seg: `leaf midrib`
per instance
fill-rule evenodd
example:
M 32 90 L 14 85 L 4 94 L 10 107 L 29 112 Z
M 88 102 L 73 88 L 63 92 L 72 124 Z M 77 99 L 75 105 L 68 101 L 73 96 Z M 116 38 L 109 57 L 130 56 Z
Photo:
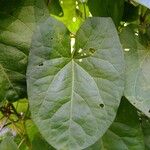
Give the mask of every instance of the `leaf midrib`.
M 72 116 L 73 105 L 73 101 L 74 89 L 73 91 L 75 83 L 74 82 L 75 79 L 74 74 L 74 61 L 72 58 L 71 63 L 71 68 L 72 76 L 72 80 L 71 93 L 70 107 L 70 114 L 69 127 L 69 134 L 70 132 L 69 137 L 71 134 L 71 129 L 70 126 L 71 128 Z

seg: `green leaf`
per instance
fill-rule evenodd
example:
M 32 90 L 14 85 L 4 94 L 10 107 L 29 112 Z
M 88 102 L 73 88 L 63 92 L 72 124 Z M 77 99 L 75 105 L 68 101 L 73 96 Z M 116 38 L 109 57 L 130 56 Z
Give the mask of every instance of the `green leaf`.
M 145 150 L 144 145 L 143 134 L 141 128 L 139 119 L 137 114 L 137 110 L 126 100 L 128 99 L 123 98 L 121 102 L 121 104 L 118 111 L 117 116 L 114 123 L 111 126 L 104 136 L 103 135 L 102 140 L 100 140 L 95 144 L 89 148 L 85 149 L 88 150 Z
M 61 8 L 62 6 L 63 12 L 63 16 L 53 16 L 57 19 L 64 23 L 71 32 L 76 33 L 77 29 L 78 30 L 80 26 L 83 21 L 83 19 L 78 15 L 76 7 L 79 5 L 76 4 L 76 0 L 62 0 L 60 4 Z
M 100 138 L 96 143 L 89 147 L 83 150 L 103 150 L 104 149 L 105 150 L 103 146 L 103 145 L 102 141 L 103 142 Z
M 9 136 L 5 138 L 0 144 L 0 150 L 18 150 L 16 143 L 14 142 L 12 137 Z
M 13 103 L 14 107 L 15 107 L 17 112 L 20 113 L 24 113 L 25 114 L 28 108 L 28 100 L 26 99 L 19 99 L 19 100 Z M 26 113 L 26 115 L 27 115 L 27 114 Z
M 0 3 L 0 101 L 4 100 L 15 101 L 13 100 L 18 100 L 20 98 L 26 97 L 26 77 L 25 77 L 27 62 L 27 58 L 29 51 L 33 29 L 35 28 L 35 23 L 41 19 L 45 18 L 44 15 L 49 13 L 48 12 L 46 8 L 44 8 L 44 2 L 38 2 L 34 0 L 12 0 L 14 1 L 8 0 L 1 0 Z
M 89 9 L 92 15 L 94 16 L 107 17 L 111 17 L 116 25 L 117 26 L 118 26 L 122 18 L 124 7 L 124 0 L 105 0 L 105 3 L 104 0 L 88 0 L 88 3 L 87 3 L 89 7 Z
M 150 1 L 148 0 L 132 0 L 134 1 L 141 4 L 142 5 L 143 5 L 148 8 L 150 9 Z
M 123 47 L 125 51 L 126 67 L 126 76 L 125 91 L 124 93 L 127 98 L 136 108 L 140 110 L 145 114 L 150 117 L 150 91 L 149 93 L 150 87 L 150 48 L 147 48 L 142 45 L 139 41 L 137 36 L 135 35 L 134 30 L 130 27 L 126 27 L 122 32 L 120 36 Z
M 51 14 L 56 15 L 62 17 L 64 15 L 63 10 L 60 4 L 60 1 L 58 0 L 47 0 L 47 4 L 50 12 Z
M 27 120 L 25 123 L 26 130 L 26 134 L 27 134 L 31 143 L 32 143 L 32 142 L 36 136 L 39 132 L 37 128 L 33 122 L 32 120 Z
M 32 150 L 56 150 L 50 146 L 43 138 L 40 134 L 37 128 L 33 122 L 34 121 L 29 120 L 25 122 L 26 128 L 27 133 L 31 144 L 32 146 Z
M 29 59 L 29 64 L 27 74 L 28 93 L 32 117 L 44 138 L 53 146 L 57 149 L 66 150 L 76 150 L 85 148 L 93 144 L 103 135 L 114 120 L 120 101 L 123 91 L 124 82 L 123 81 L 124 68 L 123 53 L 114 24 L 110 18 L 97 18 L 90 18 L 86 20 L 77 33 L 76 38 L 75 51 L 71 53 L 70 38 L 70 33 L 64 25 L 56 20 L 51 18 L 47 20 L 38 27 L 33 37 L 33 41 Z
M 25 127 L 25 131 L 21 127 L 19 130 L 18 126 L 22 127 L 22 124 L 21 123 L 16 126 L 18 131 L 22 129 L 22 133 L 17 134 L 17 136 L 15 136 L 14 140 L 17 145 L 18 145 L 19 149 L 20 150 L 31 150 L 29 149 L 34 150 L 56 150 L 53 147 L 46 142 L 39 132 L 39 131 L 33 122 L 33 121 L 28 119 L 27 121 L 26 119 L 24 123 Z M 20 136 L 21 135 L 23 136 Z
M 32 150 L 56 150 L 48 144 L 42 137 L 40 134 L 37 134 L 33 140 L 32 143 Z
M 144 136 L 145 146 L 145 150 L 150 150 L 150 119 L 145 117 L 142 117 L 142 128 Z
M 104 147 L 105 147 L 110 150 L 122 150 L 126 149 L 131 150 L 144 150 L 144 143 L 143 136 L 140 124 L 139 118 L 137 114 L 137 110 L 126 100 L 128 99 L 123 98 L 116 117 L 115 121 L 110 128 L 102 138 L 104 142 L 103 143 Z
M 128 2 L 125 2 L 124 5 L 124 11 L 123 15 L 122 20 L 126 22 L 131 22 L 137 20 L 139 17 L 139 6 L 135 6 L 132 4 Z

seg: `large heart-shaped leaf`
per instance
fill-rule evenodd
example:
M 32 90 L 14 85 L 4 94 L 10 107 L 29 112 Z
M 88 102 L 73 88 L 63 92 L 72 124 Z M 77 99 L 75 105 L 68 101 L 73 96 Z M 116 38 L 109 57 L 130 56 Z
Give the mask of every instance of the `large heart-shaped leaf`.
M 141 44 L 137 38 L 138 38 L 135 34 L 133 28 L 129 27 L 126 27 L 122 32 L 120 37 L 122 42 L 123 47 L 125 51 L 126 67 L 126 76 L 125 91 L 125 95 L 131 103 L 145 114 L 150 117 L 150 72 L 150 64 L 149 66 L 150 60 L 150 48 L 147 47 L 147 48 L 142 45 Z
M 114 122 L 109 129 L 102 138 L 102 139 L 97 142 L 92 146 L 86 149 L 87 150 L 145 150 L 143 136 L 141 128 L 140 121 L 138 116 L 137 111 L 127 100 L 128 99 L 123 98 L 121 102 L 121 104 L 118 111 L 117 116 Z
M 61 23 L 51 18 L 47 20 L 38 27 L 33 37 L 32 47 L 29 58 L 29 63 L 27 77 L 28 93 L 32 117 L 45 139 L 53 146 L 58 149 L 65 150 L 79 150 L 87 147 L 95 143 L 106 131 L 113 121 L 123 93 L 123 87 L 124 83 L 123 81 L 124 65 L 122 49 L 118 37 L 114 24 L 110 18 L 97 18 L 86 19 L 86 21 L 77 32 L 76 39 L 75 50 L 71 54 L 70 38 L 70 34 L 67 28 Z
M 27 61 L 27 56 L 28 54 L 31 41 L 32 33 L 35 26 L 35 23 L 41 19 L 41 17 L 46 18 L 43 16 L 48 14 L 48 12 L 43 1 L 39 2 L 35 0 L 1 0 L 0 3 L 0 101 L 5 100 L 16 100 L 18 99 L 26 96 L 26 80 L 25 76 Z

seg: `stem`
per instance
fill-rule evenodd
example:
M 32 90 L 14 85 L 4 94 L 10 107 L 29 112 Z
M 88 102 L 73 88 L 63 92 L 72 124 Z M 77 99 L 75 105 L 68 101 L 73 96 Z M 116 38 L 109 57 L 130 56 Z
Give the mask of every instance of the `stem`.
M 17 111 L 17 109 L 19 104 L 18 100 L 15 108 L 16 108 Z
M 143 17 L 145 22 L 147 15 L 149 15 L 150 14 L 150 10 L 148 9 L 147 9 Z
M 51 0 L 47 0 L 47 7 L 49 5 L 50 1 Z
M 23 123 L 24 132 L 25 134 L 24 133 L 25 142 L 27 145 L 29 149 L 30 150 L 32 149 L 32 146 L 30 142 L 29 135 L 28 137 L 26 126 L 25 121 L 24 119 L 22 123 Z
M 10 122 L 6 124 L 3 126 L 3 128 L 8 127 L 6 126 L 13 124 Z
M 84 19 L 88 18 L 87 17 L 86 10 L 86 3 L 84 1 L 83 3 L 84 15 Z
M 0 131 L 4 128 L 7 121 L 9 117 L 5 118 L 5 119 L 2 123 L 0 127 Z
M 29 117 L 27 117 L 29 110 L 29 105 L 28 103 L 27 109 L 24 115 L 23 120 L 27 120 L 25 119 Z
M 6 116 L 2 116 L 0 119 L 1 120 Z
M 73 58 L 75 51 L 75 46 L 74 48 L 75 45 L 76 44 L 72 42 L 74 41 L 75 43 L 74 39 L 75 41 L 75 34 L 71 33 L 70 35 L 71 39 L 71 52 L 72 58 Z
M 25 138 L 23 138 L 20 143 L 19 142 L 18 149 L 19 149 L 21 145 L 22 145 L 25 140 Z
M 20 115 L 17 111 L 13 105 L 13 104 L 10 103 L 9 105 L 10 105 L 14 113 L 14 115 L 15 113 L 17 117 L 20 118 Z

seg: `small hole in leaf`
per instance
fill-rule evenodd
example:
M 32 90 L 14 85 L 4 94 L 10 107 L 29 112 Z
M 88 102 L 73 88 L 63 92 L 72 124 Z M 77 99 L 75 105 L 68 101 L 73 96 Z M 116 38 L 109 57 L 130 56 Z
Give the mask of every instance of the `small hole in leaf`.
M 53 38 L 54 37 L 51 37 L 51 41 Z
M 79 62 L 82 62 L 84 60 L 80 59 L 79 58 Z
M 39 66 L 43 66 L 43 63 L 40 63 Z
M 150 113 L 150 109 L 148 112 Z
M 93 48 L 90 48 L 89 51 L 91 54 L 95 54 L 94 53 L 96 50 Z
M 85 56 L 88 54 L 84 53 L 82 54 Z
M 98 105 L 102 108 L 104 107 L 104 104 L 103 105 L 102 103 Z
M 81 53 L 83 50 L 81 47 L 78 51 L 78 53 Z

